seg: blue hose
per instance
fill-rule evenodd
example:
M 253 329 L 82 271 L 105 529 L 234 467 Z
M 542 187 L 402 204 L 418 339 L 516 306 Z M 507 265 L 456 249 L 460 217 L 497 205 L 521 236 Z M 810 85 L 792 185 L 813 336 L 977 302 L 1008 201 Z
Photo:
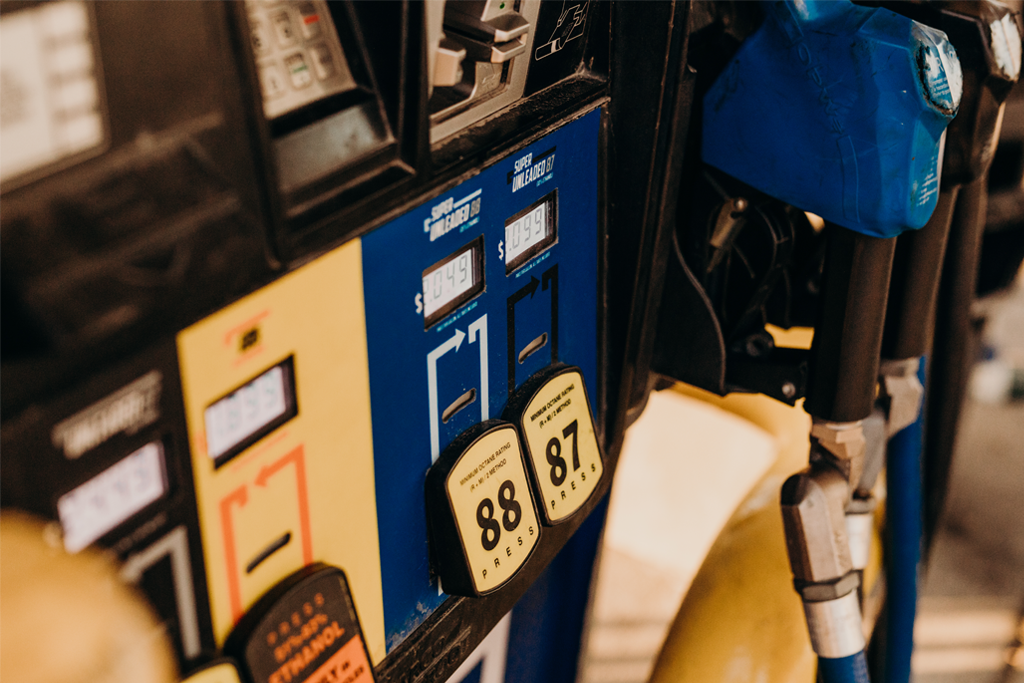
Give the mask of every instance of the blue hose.
M 922 480 L 922 455 L 923 409 L 914 422 L 889 440 L 887 456 L 887 522 L 890 532 L 889 560 L 887 570 L 887 603 L 883 676 L 883 683 L 908 683 L 910 679 L 914 624 L 916 612 L 918 575 L 923 525 Z M 921 358 L 918 375 L 923 387 L 925 381 L 925 357 Z
M 870 683 L 864 650 L 860 652 L 843 658 L 831 658 L 819 657 L 818 663 L 820 678 L 825 683 Z

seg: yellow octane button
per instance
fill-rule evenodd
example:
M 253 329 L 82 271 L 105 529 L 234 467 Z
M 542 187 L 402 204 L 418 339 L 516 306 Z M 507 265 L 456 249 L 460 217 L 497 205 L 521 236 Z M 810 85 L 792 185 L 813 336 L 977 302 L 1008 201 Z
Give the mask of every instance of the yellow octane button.
M 545 524 L 554 525 L 567 520 L 587 502 L 600 481 L 603 472 L 602 457 L 596 436 L 589 401 L 580 368 L 564 365 L 553 365 L 531 377 L 509 402 L 504 416 L 520 429 Z
M 499 420 L 488 420 L 471 428 L 458 437 L 442 454 L 427 474 L 426 489 L 427 510 L 434 561 L 445 592 L 458 595 L 477 596 L 492 592 L 508 582 L 526 562 L 537 544 L 540 528 L 517 431 L 513 425 Z

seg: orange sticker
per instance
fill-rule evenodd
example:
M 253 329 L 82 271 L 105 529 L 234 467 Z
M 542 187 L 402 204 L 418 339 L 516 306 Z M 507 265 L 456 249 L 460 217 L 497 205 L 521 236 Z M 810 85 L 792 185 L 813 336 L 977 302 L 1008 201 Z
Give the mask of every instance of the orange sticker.
M 352 639 L 311 675 L 302 683 L 367 683 L 372 682 L 371 668 L 366 658 L 361 638 L 357 636 Z M 286 678 L 275 679 L 276 673 L 270 677 L 269 683 L 290 683 Z

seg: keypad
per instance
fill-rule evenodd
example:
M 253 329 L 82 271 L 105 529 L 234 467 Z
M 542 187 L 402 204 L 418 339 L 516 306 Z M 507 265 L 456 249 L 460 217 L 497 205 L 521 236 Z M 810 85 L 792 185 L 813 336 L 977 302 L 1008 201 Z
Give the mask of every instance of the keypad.
M 246 0 L 250 29 L 250 40 L 256 57 L 265 115 L 271 119 L 337 93 L 352 89 L 355 85 L 326 0 L 303 0 L 299 2 L 279 2 L 263 0 Z

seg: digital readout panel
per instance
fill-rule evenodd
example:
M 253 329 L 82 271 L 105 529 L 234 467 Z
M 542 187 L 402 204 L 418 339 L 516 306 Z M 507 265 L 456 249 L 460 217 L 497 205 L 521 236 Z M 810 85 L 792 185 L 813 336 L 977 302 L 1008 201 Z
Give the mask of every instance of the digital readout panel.
M 207 407 L 204 412 L 204 420 L 208 454 L 219 466 L 271 431 L 297 414 L 297 405 L 295 397 L 293 357 L 289 357 L 261 374 L 254 379 Z
M 451 312 L 484 290 L 484 274 L 482 266 L 483 254 L 483 235 L 423 271 L 422 281 L 424 325 L 427 329 Z
M 84 549 L 139 511 L 166 495 L 168 488 L 165 470 L 163 446 L 159 441 L 144 446 L 91 479 L 60 497 L 57 504 L 58 515 L 62 526 L 65 549 L 72 554 Z
M 0 21 L 0 60 L 3 64 L 3 77 L 0 81 L 0 99 L 5 102 L 0 138 L 4 153 L 0 158 L 0 182 L 6 183 L 33 171 L 80 154 L 99 151 L 107 140 L 107 126 L 95 42 L 95 29 L 91 4 L 75 0 L 39 4 L 4 14 Z
M 507 220 L 505 224 L 505 254 L 506 274 L 510 273 L 535 256 L 554 244 L 557 238 L 557 189 L 556 189 Z

